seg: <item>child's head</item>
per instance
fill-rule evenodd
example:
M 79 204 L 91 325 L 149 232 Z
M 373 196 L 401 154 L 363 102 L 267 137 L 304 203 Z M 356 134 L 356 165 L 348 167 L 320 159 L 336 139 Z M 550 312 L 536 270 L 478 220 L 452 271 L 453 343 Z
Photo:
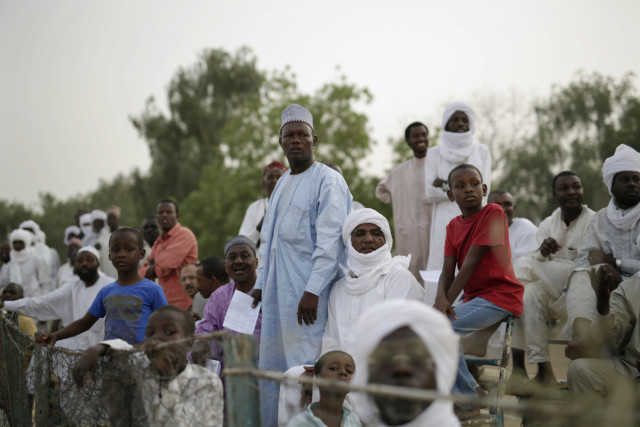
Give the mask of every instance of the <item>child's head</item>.
M 137 229 L 129 227 L 121 227 L 112 233 L 109 240 L 109 258 L 119 274 L 127 273 L 134 270 L 137 271 L 139 261 L 144 258 L 143 239 L 142 233 Z
M 145 339 L 143 343 L 143 348 L 150 360 L 152 365 L 164 376 L 173 377 L 182 371 L 186 365 L 186 355 L 190 347 L 195 328 L 193 319 L 189 313 L 174 306 L 166 305 L 155 310 L 149 318 L 145 332 Z M 176 342 L 175 344 L 167 347 L 157 348 L 158 344 Z
M 23 298 L 23 289 L 21 285 L 14 283 L 10 283 L 2 290 L 2 301 L 14 301 Z
M 351 379 L 355 372 L 355 363 L 352 357 L 348 354 L 342 351 L 330 351 L 321 356 L 317 361 L 314 367 L 314 374 L 318 377 L 328 379 L 334 379 L 346 382 L 350 382 Z
M 198 292 L 197 280 L 196 271 L 197 269 L 196 264 L 186 264 L 180 272 L 180 281 L 184 291 L 189 297 L 193 298 Z
M 464 217 L 474 213 L 482 209 L 482 201 L 487 192 L 487 186 L 483 182 L 482 174 L 478 168 L 470 164 L 463 163 L 453 168 L 448 175 L 448 182 L 450 189 L 446 192 L 451 202 L 455 202 L 460 208 Z

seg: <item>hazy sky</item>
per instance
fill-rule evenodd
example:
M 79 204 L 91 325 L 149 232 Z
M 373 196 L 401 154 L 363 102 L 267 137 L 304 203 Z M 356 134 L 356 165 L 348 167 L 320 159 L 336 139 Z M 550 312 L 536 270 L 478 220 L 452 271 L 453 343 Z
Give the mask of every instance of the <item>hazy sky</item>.
M 1 198 L 33 203 L 41 191 L 63 198 L 96 188 L 99 179 L 108 179 L 137 167 L 147 171 L 150 163 L 147 147 L 127 118 L 140 113 L 149 95 L 154 95 L 164 109 L 166 85 L 178 67 L 192 65 L 203 48 L 221 48 L 231 51 L 246 45 L 255 51 L 260 68 L 269 70 L 291 65 L 302 90 L 311 92 L 336 77 L 337 64 L 352 82 L 368 87 L 376 99 L 366 110 L 374 138 L 383 146 L 389 137 L 399 137 L 408 122 L 421 119 L 434 127 L 439 125 L 444 103 L 468 99 L 475 93 L 498 92 L 514 88 L 530 96 L 547 94 L 552 84 L 567 84 L 577 70 L 596 71 L 618 78 L 627 71 L 640 72 L 640 57 L 638 53 L 640 2 L 636 0 L 432 1 L 391 1 L 379 6 L 370 1 L 347 0 L 314 2 L 292 1 L 20 1 L 0 0 L 0 131 L 4 156 L 0 156 Z M 371 161 L 378 175 L 390 164 L 388 147 L 377 148 Z

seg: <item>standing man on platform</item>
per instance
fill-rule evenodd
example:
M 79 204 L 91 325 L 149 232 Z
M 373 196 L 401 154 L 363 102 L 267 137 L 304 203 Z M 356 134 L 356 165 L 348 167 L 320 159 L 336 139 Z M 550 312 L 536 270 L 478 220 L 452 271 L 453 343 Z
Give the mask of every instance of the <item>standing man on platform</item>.
M 340 263 L 345 262 L 345 249 L 342 240 L 342 224 L 351 209 L 352 198 L 346 183 L 340 174 L 321 163 L 315 162 L 313 151 L 317 142 L 310 111 L 294 103 L 283 111 L 279 142 L 291 168 L 280 178 L 272 195 L 263 222 L 260 239 L 261 260 L 254 292 L 254 306 L 262 299 L 262 324 L 259 367 L 264 370 L 285 371 L 292 366 L 313 364 L 320 355 L 321 342 L 328 314 L 328 296 L 332 285 L 341 275 Z M 277 422 L 279 383 L 272 381 L 261 381 L 261 412 L 263 426 L 275 426 Z
M 392 203 L 396 246 L 395 255 L 411 255 L 409 269 L 417 280 L 422 284 L 424 284 L 418 270 L 426 268 L 429 248 L 429 239 L 432 205 L 427 202 L 425 186 L 425 160 L 429 144 L 429 131 L 426 125 L 420 122 L 413 122 L 405 129 L 405 139 L 408 145 L 412 149 L 414 157 L 393 169 L 386 178 L 379 183 L 376 189 L 376 197 L 384 203 Z
M 186 311 L 192 306 L 192 300 L 184 291 L 180 282 L 180 271 L 187 264 L 197 264 L 197 242 L 195 236 L 188 228 L 181 226 L 178 221 L 179 215 L 177 204 L 173 200 L 164 199 L 157 204 L 157 221 L 163 232 L 155 241 L 150 254 L 140 271 L 140 275 L 152 280 L 156 280 L 162 286 L 169 305 L 173 305 Z

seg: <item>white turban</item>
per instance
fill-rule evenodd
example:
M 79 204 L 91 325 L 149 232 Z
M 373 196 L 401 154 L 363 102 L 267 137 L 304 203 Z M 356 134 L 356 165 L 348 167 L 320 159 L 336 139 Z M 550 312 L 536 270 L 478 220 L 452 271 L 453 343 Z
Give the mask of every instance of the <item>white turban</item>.
M 458 164 L 466 162 L 470 155 L 474 140 L 473 135 L 475 131 L 475 113 L 471 107 L 465 103 L 461 102 L 453 102 L 447 106 L 443 115 L 440 153 L 445 160 L 451 163 Z M 469 131 L 463 133 L 451 132 L 445 130 L 448 122 L 452 116 L 457 111 L 461 111 L 465 113 L 469 120 Z
M 342 231 L 342 238 L 347 251 L 347 265 L 349 272 L 345 280 L 347 292 L 351 294 L 362 294 L 377 286 L 381 278 L 395 268 L 408 268 L 410 257 L 400 256 L 392 257 L 391 252 L 393 241 L 387 219 L 375 210 L 367 208 L 351 211 L 344 221 Z M 358 252 L 352 247 L 351 234 L 360 224 L 372 224 L 378 226 L 384 234 L 385 244 L 373 252 L 366 254 Z
M 101 210 L 96 209 L 91 212 L 91 221 L 100 220 L 106 221 L 107 219 L 107 213 Z
M 611 196 L 613 196 L 611 190 L 614 177 L 616 174 L 625 171 L 640 172 L 640 153 L 625 144 L 621 144 L 616 149 L 615 154 L 605 160 L 602 168 L 603 180 L 605 185 Z
M 309 110 L 297 104 L 292 104 L 285 109 L 282 113 L 281 120 L 281 125 L 280 132 L 286 124 L 293 122 L 301 122 L 306 124 L 310 126 L 312 130 L 314 129 L 313 122 L 313 116 Z
M 74 225 L 73 225 L 66 227 L 64 234 L 64 241 L 65 245 L 69 246 L 69 236 L 72 234 L 76 234 L 74 235 L 79 236 L 81 232 L 80 228 Z
M 32 242 L 35 237 L 32 233 L 22 228 L 18 228 L 10 233 L 10 240 L 12 244 L 15 240 L 23 241 L 26 248 L 30 247 Z
M 20 228 L 11 232 L 10 239 L 12 245 L 10 253 L 11 262 L 9 264 L 9 268 L 10 282 L 23 285 L 22 280 L 21 264 L 31 256 L 35 249 L 31 244 L 35 236 L 29 231 Z M 24 249 L 17 251 L 13 248 L 13 241 L 23 241 L 25 245 Z
M 92 229 L 92 218 L 90 213 L 87 213 L 80 216 L 79 221 L 80 227 L 84 235 L 87 236 L 91 233 Z M 89 225 L 84 225 L 84 224 L 88 224 Z
M 450 321 L 440 312 L 418 301 L 393 299 L 385 301 L 366 311 L 361 317 L 358 323 L 356 336 L 357 340 L 355 360 L 356 364 L 356 373 L 353 383 L 357 385 L 364 385 L 369 382 L 368 361 L 370 356 L 384 338 L 401 327 L 408 327 L 419 336 L 431 354 L 434 361 L 436 372 L 437 392 L 444 394 L 449 394 L 456 378 L 459 353 L 459 336 L 453 331 Z M 453 406 L 451 402 L 438 400 L 431 403 L 428 408 L 408 425 L 425 426 L 437 426 L 460 425 L 453 412 Z M 367 399 L 370 411 L 377 414 L 377 409 L 372 399 Z
M 45 240 L 44 234 L 41 230 L 40 226 L 36 222 L 32 220 L 28 220 L 22 222 L 19 226 L 20 229 L 28 228 L 33 230 L 33 234 L 34 238 L 32 240 L 32 244 L 34 245 L 37 243 L 44 243 L 44 238 Z
M 100 262 L 100 255 L 98 251 L 95 247 L 91 246 L 85 246 L 79 249 L 78 248 L 77 255 L 78 255 L 84 252 L 88 252 L 94 255 L 99 264 Z

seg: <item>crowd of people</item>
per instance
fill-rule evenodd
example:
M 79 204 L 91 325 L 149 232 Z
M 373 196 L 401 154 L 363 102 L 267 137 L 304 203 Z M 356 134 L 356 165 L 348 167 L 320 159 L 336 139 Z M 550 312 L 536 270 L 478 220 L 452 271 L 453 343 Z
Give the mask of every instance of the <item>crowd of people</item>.
M 3 265 L 0 271 L 1 305 L 38 344 L 58 346 L 83 352 L 68 375 L 81 387 L 94 375 L 101 359 L 111 360 L 124 353 L 135 368 L 148 373 L 137 385 L 143 404 L 142 425 L 224 425 L 224 353 L 219 341 L 209 339 L 212 332 L 253 334 L 258 342 L 258 368 L 285 373 L 290 377 L 314 377 L 358 384 L 379 384 L 437 391 L 442 394 L 485 396 L 487 392 L 465 362 L 465 353 L 484 351 L 490 336 L 505 318 L 514 317 L 513 370 L 508 386 L 516 395 L 536 385 L 543 389 L 557 386 L 548 348 L 549 325 L 560 322 L 569 341 L 565 353 L 571 361 L 567 378 L 573 394 L 596 396 L 607 402 L 617 396 L 635 396 L 639 376 L 640 332 L 636 326 L 640 312 L 640 153 L 623 144 L 602 164 L 603 180 L 612 198 L 608 206 L 596 213 L 582 203 L 583 185 L 577 173 L 563 170 L 548 182 L 559 207 L 538 225 L 515 216 L 516 202 L 508 189 L 490 190 L 492 168 L 488 148 L 475 139 L 476 116 L 471 106 L 455 101 L 444 110 L 439 146 L 429 147 L 429 128 L 421 122 L 410 123 L 404 135 L 414 157 L 393 169 L 374 191 L 380 201 L 393 204 L 394 237 L 388 219 L 376 211 L 355 203 L 341 172 L 315 160 L 316 137 L 312 112 L 293 103 L 282 112 L 279 144 L 290 167 L 276 161 L 264 167 L 262 185 L 266 196 L 249 206 L 239 232 L 220 249 L 224 256 L 199 256 L 196 235 L 179 223 L 179 205 L 170 199 L 159 200 L 155 215 L 147 217 L 139 228 L 120 226 L 120 208 L 79 212 L 64 234 L 68 261 L 61 265 L 57 253 L 46 245 L 45 234 L 32 219 L 22 222 L 0 249 Z M 310 387 L 301 383 L 260 380 L 260 417 L 263 426 L 432 426 L 454 426 L 481 413 L 479 405 L 453 404 L 448 400 L 425 401 L 349 392 L 343 387 Z M 539 368 L 533 380 L 527 375 L 525 357 Z M 118 414 L 109 415 L 116 425 Z

